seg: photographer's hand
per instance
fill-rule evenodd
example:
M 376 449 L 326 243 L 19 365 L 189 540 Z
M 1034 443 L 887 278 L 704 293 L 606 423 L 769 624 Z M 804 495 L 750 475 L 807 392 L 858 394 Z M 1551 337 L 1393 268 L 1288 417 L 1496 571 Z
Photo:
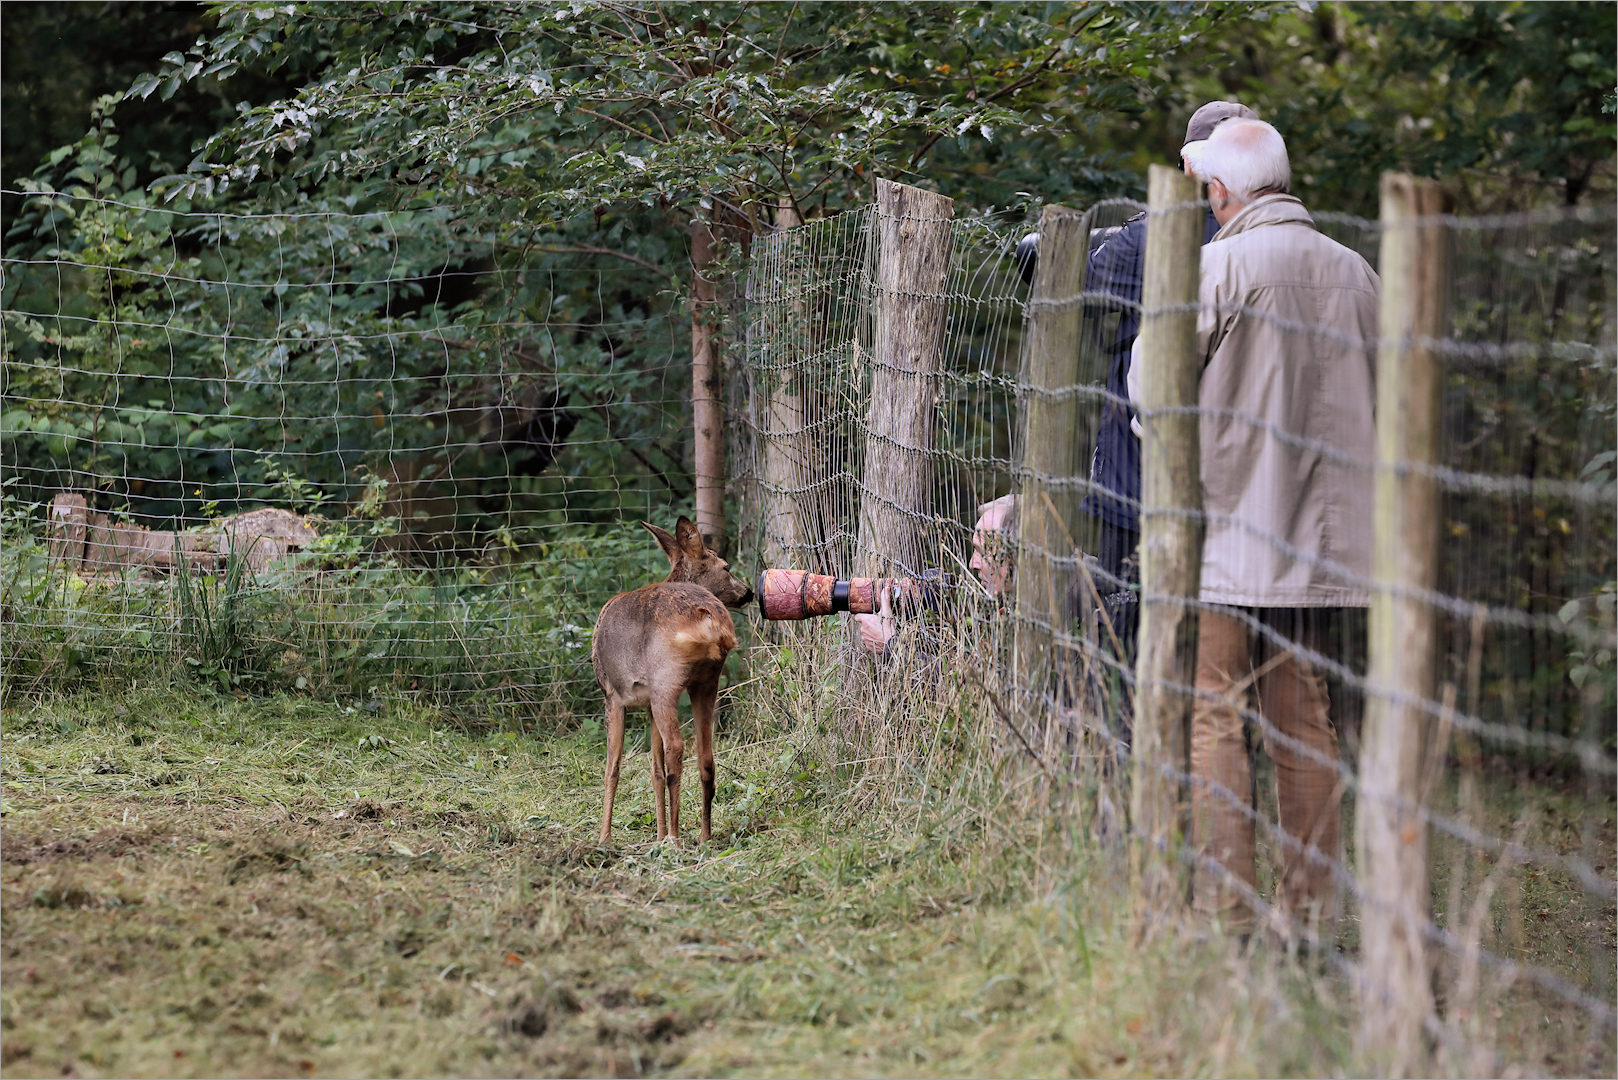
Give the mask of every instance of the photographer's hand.
M 879 597 L 878 612 L 874 614 L 857 614 L 852 616 L 858 625 L 861 645 L 869 652 L 880 655 L 884 652 L 888 643 L 897 632 L 897 619 L 893 616 L 888 590 L 883 589 Z

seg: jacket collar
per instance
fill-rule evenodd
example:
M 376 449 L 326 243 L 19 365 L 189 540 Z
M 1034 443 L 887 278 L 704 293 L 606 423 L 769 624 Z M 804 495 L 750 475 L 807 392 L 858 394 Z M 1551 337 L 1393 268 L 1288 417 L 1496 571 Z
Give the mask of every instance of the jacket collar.
M 1243 232 L 1268 225 L 1289 224 L 1299 224 L 1314 228 L 1313 220 L 1299 199 L 1289 194 L 1270 194 L 1261 196 L 1244 207 L 1219 230 L 1213 239 L 1224 240 Z

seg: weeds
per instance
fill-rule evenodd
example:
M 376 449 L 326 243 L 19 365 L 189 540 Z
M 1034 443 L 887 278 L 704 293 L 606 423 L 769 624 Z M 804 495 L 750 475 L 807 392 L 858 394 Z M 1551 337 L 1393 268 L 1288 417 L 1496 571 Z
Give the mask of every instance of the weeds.
M 288 698 L 252 703 L 140 695 L 70 699 L 7 718 L 3 900 L 8 973 L 0 1016 L 10 1075 L 51 1074 L 469 1074 L 1161 1072 L 1244 1070 L 1324 1071 L 1342 1050 L 1341 1023 L 1284 965 L 1235 960 L 1221 943 L 1174 936 L 1143 947 L 1133 941 L 1123 890 L 1061 827 L 1032 820 L 963 832 L 958 807 L 934 801 L 898 818 L 846 815 L 825 763 L 809 769 L 804 747 L 722 738 L 716 843 L 701 851 L 651 843 L 652 825 L 632 814 L 615 849 L 597 850 L 600 750 L 582 736 L 528 738 L 447 728 L 435 712 L 390 699 L 375 711 Z M 621 801 L 631 811 L 651 805 L 645 754 L 628 763 Z M 1063 868 L 1041 895 L 1018 885 L 1036 873 L 1031 854 Z M 1269 1044 L 1237 1040 L 1243 1025 L 1269 1033 Z M 1225 1016 L 1241 1018 L 1221 1045 L 1217 1034 Z M 1233 981 L 1247 1000 L 1226 1002 Z
M 1116 850 L 1092 836 L 1079 793 L 1046 786 L 963 723 L 982 703 L 958 695 L 959 746 L 940 746 L 939 759 L 857 765 L 813 708 L 787 725 L 744 691 L 722 709 L 714 844 L 676 849 L 654 841 L 643 721 L 625 769 L 617 844 L 597 849 L 602 748 L 585 733 L 528 735 L 390 695 L 356 704 L 159 691 L 59 698 L 6 716 L 0 750 L 5 802 L 0 908 L 8 974 L 0 1000 L 7 1075 L 424 1074 L 1092 1075 L 1319 1074 L 1349 1070 L 1350 987 L 1269 948 L 1245 957 L 1199 924 L 1139 924 Z M 1580 1027 L 1578 1016 L 1520 988 L 1491 988 L 1475 1005 L 1495 1022 L 1479 1039 L 1552 1074 L 1611 1070 L 1612 1042 Z M 832 660 L 806 641 L 802 661 L 831 678 Z M 1543 881 L 1520 901 L 1560 912 Z M 797 672 L 808 704 L 820 700 L 808 671 Z
M 622 529 L 597 539 L 538 544 L 538 559 L 515 566 L 479 565 L 437 570 L 399 566 L 380 556 L 317 550 L 253 573 L 239 555 L 231 555 L 222 574 L 201 573 L 182 563 L 174 575 L 70 573 L 49 561 L 28 513 L 7 504 L 4 548 L 0 552 L 0 611 L 7 629 L 0 647 L 0 697 L 9 705 L 61 690 L 122 690 L 131 685 L 210 683 L 224 690 L 263 694 L 284 690 L 362 698 L 405 692 L 449 706 L 476 696 L 482 709 L 494 704 L 526 720 L 570 727 L 577 712 L 595 712 L 595 688 L 588 658 L 593 615 L 612 594 L 658 578 L 660 556 L 638 528 Z
M 114 692 L 22 696 L 0 724 L 4 800 L 0 911 L 7 975 L 0 997 L 6 1075 L 431 1074 L 1083 1075 L 1326 1074 L 1352 1071 L 1352 989 L 1337 972 L 1262 942 L 1249 954 L 1195 919 L 1143 921 L 1131 896 L 1112 765 L 1072 732 L 1008 733 L 985 698 L 1003 690 L 975 674 L 1002 647 L 993 620 L 962 619 L 959 652 L 885 670 L 852 653 L 835 622 L 778 628 L 777 641 L 737 652 L 752 676 L 722 694 L 714 843 L 698 848 L 654 843 L 644 716 L 633 717 L 614 846 L 596 848 L 603 760 L 599 725 L 516 715 L 506 704 L 430 694 L 358 667 L 343 677 L 338 645 L 364 611 L 370 649 L 382 627 L 439 613 L 455 631 L 479 617 L 475 589 L 423 575 L 389 598 L 344 610 L 364 578 L 320 573 L 287 584 L 227 575 L 190 584 L 119 582 L 123 604 L 142 594 L 171 621 L 160 644 L 240 665 L 227 694 L 218 678 Z M 1440 983 L 1470 1042 L 1467 1060 L 1438 1056 L 1435 1069 L 1492 1071 L 1510 1063 L 1549 1074 L 1611 1073 L 1614 1041 L 1581 1011 L 1525 984 L 1445 969 Z M 1483 945 L 1584 980 L 1613 954 L 1613 910 L 1552 873 L 1513 877 L 1466 912 Z M 1528 844 L 1612 848 L 1611 803 L 1484 773 L 1475 801 L 1496 834 L 1514 819 Z M 265 626 L 283 625 L 335 696 L 247 694 L 265 669 Z M 1436 896 L 1469 894 L 1462 877 L 1497 873 L 1480 854 L 1435 842 Z M 96 585 L 43 577 L 48 587 L 94 598 Z M 63 640 L 114 619 L 66 619 Z M 475 678 L 447 661 L 435 678 Z M 224 632 L 225 597 L 242 631 Z
M 247 666 L 249 644 L 247 630 L 251 622 L 242 608 L 253 598 L 248 589 L 248 568 L 245 552 L 231 548 L 222 580 L 216 583 L 205 576 L 199 581 L 177 544 L 174 591 L 179 615 L 179 635 L 194 652 L 184 658 L 200 678 L 217 680 L 221 689 L 227 692 L 240 681 Z

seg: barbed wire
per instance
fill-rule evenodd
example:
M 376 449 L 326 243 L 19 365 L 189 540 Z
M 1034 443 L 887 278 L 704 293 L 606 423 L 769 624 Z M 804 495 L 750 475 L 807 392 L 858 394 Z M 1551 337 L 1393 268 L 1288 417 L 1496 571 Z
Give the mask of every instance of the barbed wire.
M 1399 339 L 1359 336 L 1327 325 L 1291 320 L 1242 301 L 1223 301 L 1209 305 L 1200 301 L 1147 308 L 1140 302 L 1128 299 L 1109 291 L 1086 291 L 1059 298 L 1040 297 L 1027 300 L 1029 311 L 1063 311 L 1078 307 L 1103 304 L 1114 309 L 1140 314 L 1144 318 L 1177 314 L 1201 314 L 1211 311 L 1221 317 L 1239 315 L 1264 324 L 1312 338 L 1370 351 L 1384 347 L 1413 347 L 1428 350 L 1450 359 L 1482 359 L 1500 362 L 1529 358 L 1540 358 L 1588 363 L 1610 363 L 1618 359 L 1618 346 L 1604 346 L 1575 342 L 1523 342 L 1503 344 L 1461 341 L 1415 334 Z
M 1049 389 L 1019 382 L 1016 386 L 1019 396 L 1053 401 L 1090 400 L 1124 407 L 1142 418 L 1162 416 L 1211 416 L 1241 421 L 1287 445 L 1319 455 L 1333 462 L 1368 471 L 1427 477 L 1436 480 L 1444 489 L 1491 495 L 1560 497 L 1594 505 L 1618 504 L 1618 482 L 1603 483 L 1472 473 L 1423 462 L 1385 462 L 1353 455 L 1333 444 L 1298 435 L 1271 421 L 1240 409 L 1200 406 L 1161 407 L 1149 409 L 1100 385 L 1083 384 Z M 1031 473 L 1043 482 L 1053 483 L 1073 479 Z
M 1267 738 L 1337 775 L 1350 790 L 1408 814 L 1463 842 L 1495 854 L 1507 854 L 1520 863 L 1557 866 L 1571 874 L 1590 895 L 1618 897 L 1618 879 L 1601 877 L 1587 861 L 1547 849 L 1534 848 L 1483 833 L 1470 824 L 1421 804 L 1375 792 L 1365 792 L 1352 765 L 1280 730 L 1263 712 L 1243 703 L 1233 703 L 1218 693 L 1166 679 L 1155 684 L 1193 700 L 1233 709 L 1241 719 L 1256 726 Z M 1019 613 L 1015 619 L 1050 634 L 1062 647 L 1076 651 L 1094 651 L 1094 642 L 1073 636 L 1070 630 Z M 1275 633 L 1277 647 L 1308 664 L 1343 675 L 1342 667 L 1297 643 Z M 1095 651 L 1096 660 L 1115 669 L 1133 690 L 1139 687 L 1136 671 L 1101 651 Z M 1257 618 L 1244 612 L 1222 612 L 1251 625 L 1259 624 Z M 1455 727 L 1462 727 L 1453 711 L 1440 718 Z

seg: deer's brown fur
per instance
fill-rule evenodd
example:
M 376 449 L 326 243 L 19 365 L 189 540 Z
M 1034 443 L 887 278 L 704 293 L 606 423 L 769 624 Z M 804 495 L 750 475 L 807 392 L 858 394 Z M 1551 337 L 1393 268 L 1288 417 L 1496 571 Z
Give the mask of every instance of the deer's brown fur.
M 751 600 L 752 589 L 728 572 L 728 565 L 714 550 L 705 548 L 694 524 L 682 515 L 673 534 L 645 523 L 672 562 L 668 580 L 614 596 L 600 611 L 593 636 L 592 664 L 606 701 L 607 758 L 601 844 L 609 841 L 621 762 L 627 708 L 649 708 L 652 714 L 651 739 L 652 772 L 658 840 L 669 836 L 679 843 L 679 796 L 684 754 L 677 707 L 682 693 L 690 693 L 702 794 L 701 839 L 711 839 L 711 809 L 715 786 L 713 724 L 719 680 L 725 659 L 738 640 L 727 607 L 738 607 Z

